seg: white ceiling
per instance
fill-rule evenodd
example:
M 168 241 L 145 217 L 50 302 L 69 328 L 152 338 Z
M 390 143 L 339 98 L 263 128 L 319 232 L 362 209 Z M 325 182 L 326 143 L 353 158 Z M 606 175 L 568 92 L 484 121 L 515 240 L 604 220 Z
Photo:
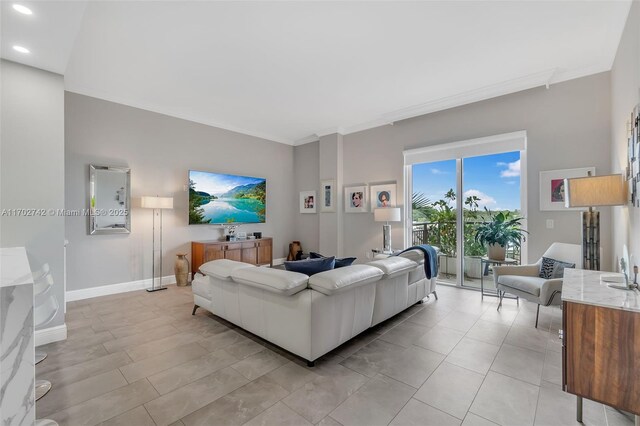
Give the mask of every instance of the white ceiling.
M 629 9 L 631 1 L 475 1 L 383 2 L 193 2 L 189 1 L 125 2 L 20 2 L 34 9 L 33 17 L 18 16 L 6 2 L 2 8 L 2 57 L 64 74 L 67 90 L 291 144 L 303 142 L 332 132 L 348 133 L 405 118 L 549 83 L 610 70 Z M 33 46 L 31 56 L 12 52 L 11 45 L 17 43 Z

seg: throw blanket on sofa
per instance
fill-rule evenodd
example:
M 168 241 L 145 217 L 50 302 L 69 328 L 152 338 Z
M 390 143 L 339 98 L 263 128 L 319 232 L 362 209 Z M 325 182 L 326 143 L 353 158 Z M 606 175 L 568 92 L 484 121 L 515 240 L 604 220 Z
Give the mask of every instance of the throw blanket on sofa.
M 396 255 L 407 252 L 414 249 L 423 252 L 425 259 L 424 265 L 426 278 L 429 279 L 438 275 L 438 271 L 437 252 L 432 246 L 424 244 L 421 245 L 413 246 L 404 250 L 399 253 L 395 254 Z

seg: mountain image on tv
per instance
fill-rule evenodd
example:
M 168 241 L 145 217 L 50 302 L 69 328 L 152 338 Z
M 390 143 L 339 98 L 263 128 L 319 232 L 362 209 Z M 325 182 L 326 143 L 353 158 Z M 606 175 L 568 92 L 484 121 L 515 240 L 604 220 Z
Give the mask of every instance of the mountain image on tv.
M 262 178 L 196 171 L 189 171 L 189 224 L 218 224 L 241 223 L 264 223 L 266 215 L 266 180 Z

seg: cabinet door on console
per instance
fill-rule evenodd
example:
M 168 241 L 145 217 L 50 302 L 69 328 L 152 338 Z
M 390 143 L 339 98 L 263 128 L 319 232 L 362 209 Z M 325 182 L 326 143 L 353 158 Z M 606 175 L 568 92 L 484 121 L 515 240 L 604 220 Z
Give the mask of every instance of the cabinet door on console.
M 255 242 L 247 242 L 242 244 L 242 262 L 253 264 L 255 265 L 257 261 L 257 250 Z
M 214 260 L 221 259 L 225 258 L 223 248 L 223 246 L 217 245 L 206 245 L 205 248 L 204 252 L 205 250 L 204 262 L 208 262 Z
M 271 264 L 272 260 L 272 243 L 269 239 L 269 241 L 260 241 L 256 243 L 258 248 L 257 251 L 257 258 L 258 256 L 257 263 L 260 264 Z
M 241 244 L 229 244 L 225 246 L 224 257 L 226 259 L 242 262 L 242 249 Z

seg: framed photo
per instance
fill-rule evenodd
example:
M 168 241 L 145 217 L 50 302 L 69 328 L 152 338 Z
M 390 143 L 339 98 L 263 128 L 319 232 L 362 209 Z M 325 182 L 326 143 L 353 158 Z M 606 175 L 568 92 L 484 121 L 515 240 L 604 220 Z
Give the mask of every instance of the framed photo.
M 365 185 L 363 186 L 357 186 L 345 187 L 345 213 L 362 213 L 367 212 L 367 186 Z
M 300 213 L 316 213 L 316 201 L 317 203 L 316 191 L 301 191 L 300 194 Z
M 397 193 L 396 184 L 386 184 L 384 185 L 372 185 L 370 188 L 371 210 L 372 211 L 376 208 L 396 207 L 396 195 Z
M 569 208 L 565 207 L 565 197 L 564 178 L 586 177 L 590 171 L 592 176 L 595 176 L 595 167 L 584 167 L 586 168 L 566 169 L 562 170 L 546 171 L 540 172 L 540 211 L 584 210 L 581 208 Z
M 336 212 L 336 203 L 335 184 L 335 180 L 321 180 L 320 203 L 320 212 Z

